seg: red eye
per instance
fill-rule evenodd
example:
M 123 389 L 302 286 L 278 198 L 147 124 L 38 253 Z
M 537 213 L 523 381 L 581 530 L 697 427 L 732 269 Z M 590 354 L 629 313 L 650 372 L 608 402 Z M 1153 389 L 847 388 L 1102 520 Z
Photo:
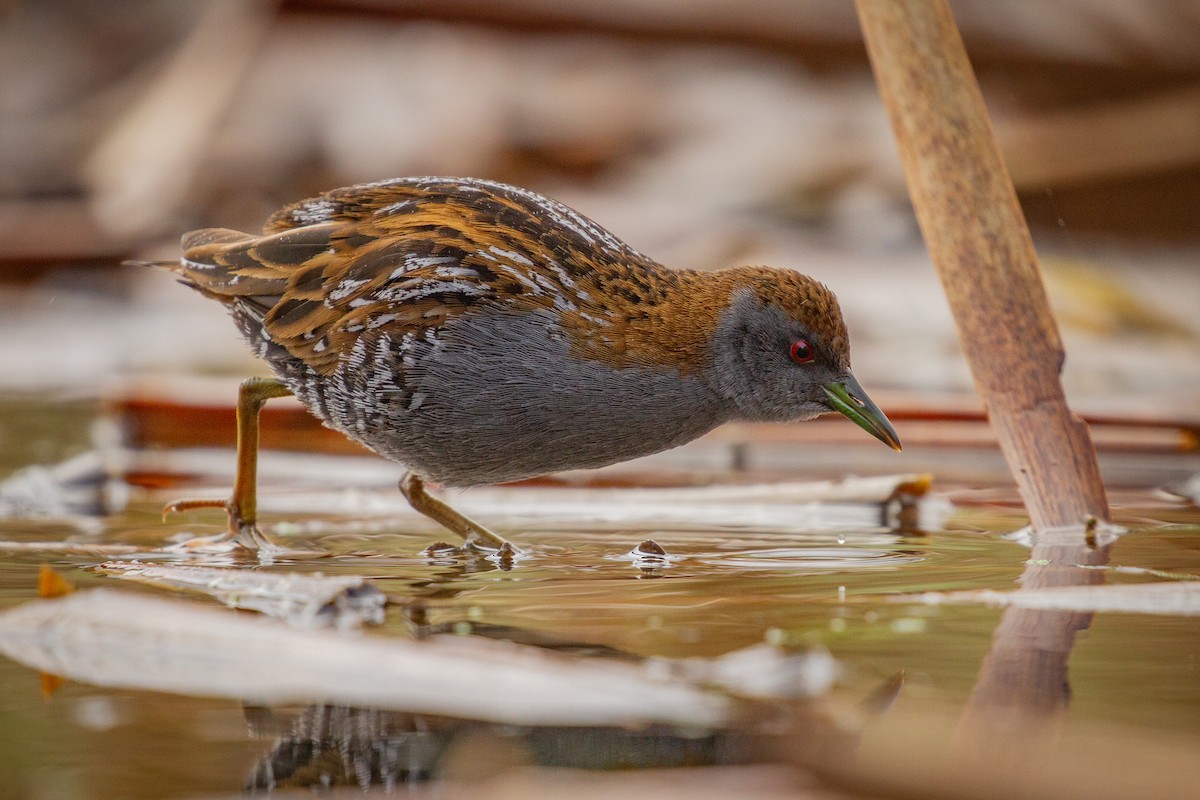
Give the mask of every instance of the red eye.
M 793 342 L 790 348 L 790 356 L 793 361 L 799 364 L 803 364 L 811 362 L 814 358 L 814 353 L 812 348 L 806 340 L 798 340 Z

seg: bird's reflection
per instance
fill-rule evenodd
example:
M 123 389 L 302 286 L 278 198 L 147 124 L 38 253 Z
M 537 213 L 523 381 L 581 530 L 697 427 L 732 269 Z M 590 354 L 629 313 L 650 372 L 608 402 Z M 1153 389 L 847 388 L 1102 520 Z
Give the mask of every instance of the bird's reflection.
M 249 794 L 261 794 L 283 789 L 352 787 L 393 789 L 445 778 L 461 780 L 481 779 L 518 766 L 530 765 L 602 770 L 743 764 L 762 759 L 763 749 L 748 732 L 722 731 L 701 734 L 658 726 L 641 729 L 598 727 L 519 727 L 373 709 L 318 705 L 306 708 L 291 719 L 270 709 L 247 708 L 246 713 L 253 734 L 277 739 L 270 751 L 256 764 L 245 785 Z
M 698 731 L 659 726 L 637 728 L 562 726 L 517 726 L 369 708 L 316 705 L 299 710 L 245 709 L 253 735 L 276 740 L 248 777 L 246 789 L 254 795 L 287 788 L 320 787 L 394 788 L 444 779 L 482 778 L 519 765 L 600 770 L 729 765 L 775 761 L 777 732 L 767 733 L 756 723 L 729 730 Z M 397 604 L 412 638 L 422 639 L 440 635 L 481 636 L 591 659 L 638 661 L 640 657 L 605 644 L 554 637 L 533 629 L 462 619 L 431 622 L 430 612 L 471 585 L 462 579 L 477 572 L 504 569 L 504 565 L 465 553 L 460 549 L 432 547 L 424 554 L 438 570 L 427 579 L 409 584 L 404 603 Z M 853 752 L 858 733 L 824 724 L 806 710 L 790 709 L 795 727 L 806 730 L 804 748 L 828 758 L 834 750 L 843 755 Z M 881 691 L 891 702 L 900 690 L 899 681 L 890 681 Z M 916 552 L 912 540 L 897 540 L 901 552 Z M 658 571 L 664 567 L 653 558 L 640 569 Z M 666 553 L 650 553 L 662 562 Z
M 247 781 L 247 790 L 253 793 L 289 788 L 356 786 L 365 790 L 374 786 L 393 787 L 426 781 L 433 773 L 438 759 L 453 732 L 453 726 L 439 727 L 435 721 L 405 713 L 321 705 L 306 709 L 278 734 L 274 730 L 284 726 L 271 711 L 264 709 L 247 709 L 247 719 L 253 731 L 278 737 L 272 750 L 258 762 Z
M 743 764 L 767 759 L 758 734 L 745 729 L 708 731 L 682 730 L 660 724 L 640 728 L 561 726 L 517 726 L 387 710 L 315 704 L 298 712 L 248 706 L 244 710 L 251 736 L 276 740 L 270 751 L 255 765 L 246 783 L 251 795 L 289 788 L 378 787 L 389 789 L 444 778 L 478 780 L 511 768 L 525 765 L 600 770 Z M 425 603 L 417 601 L 404 605 L 403 614 L 414 639 L 446 634 L 483 636 L 587 658 L 633 661 L 640 659 L 633 654 L 598 643 L 562 639 L 529 629 L 464 620 L 435 624 L 428 623 Z

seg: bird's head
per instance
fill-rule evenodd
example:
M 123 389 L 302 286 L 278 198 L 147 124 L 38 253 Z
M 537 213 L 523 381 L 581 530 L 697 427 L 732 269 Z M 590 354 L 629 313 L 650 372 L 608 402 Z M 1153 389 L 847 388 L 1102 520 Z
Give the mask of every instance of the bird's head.
M 800 273 L 781 269 L 746 267 L 735 269 L 727 306 L 721 311 L 712 342 L 710 377 L 716 391 L 736 406 L 739 417 L 754 421 L 789 421 L 809 419 L 831 411 L 839 412 L 892 448 L 900 451 L 900 441 L 886 416 L 867 395 L 850 370 L 849 345 L 845 324 L 835 296 L 822 284 Z

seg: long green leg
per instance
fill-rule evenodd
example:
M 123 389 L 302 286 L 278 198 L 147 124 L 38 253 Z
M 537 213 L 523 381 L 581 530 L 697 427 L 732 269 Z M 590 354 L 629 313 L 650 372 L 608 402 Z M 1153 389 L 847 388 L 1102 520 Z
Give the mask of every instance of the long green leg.
M 443 501 L 429 494 L 422 479 L 414 473 L 409 472 L 400 480 L 399 489 L 413 508 L 461 537 L 467 545 L 479 549 L 512 554 L 517 551 L 508 541 L 459 512 Z
M 222 508 L 228 513 L 229 531 L 218 537 L 194 541 L 205 545 L 216 544 L 231 539 L 251 550 L 278 549 L 257 527 L 257 498 L 256 487 L 259 433 L 259 416 L 262 406 L 267 400 L 292 394 L 282 383 L 274 379 L 252 378 L 240 384 L 237 408 L 237 468 L 232 495 L 228 500 L 205 499 L 173 501 L 164 508 L 164 514 L 203 508 Z M 512 554 L 517 551 L 508 541 L 428 493 L 421 478 L 410 471 L 400 482 L 400 490 L 414 509 L 459 535 L 467 545 L 478 549 Z
M 279 549 L 257 527 L 257 467 L 261 408 L 267 400 L 290 395 L 290 391 L 278 379 L 250 378 L 240 384 L 237 408 L 237 464 L 235 480 L 231 498 L 225 501 L 212 499 L 178 500 L 164 506 L 164 514 L 203 508 L 223 508 L 228 515 L 229 527 L 227 533 L 215 538 L 204 540 L 204 544 L 215 544 L 230 538 L 250 550 Z

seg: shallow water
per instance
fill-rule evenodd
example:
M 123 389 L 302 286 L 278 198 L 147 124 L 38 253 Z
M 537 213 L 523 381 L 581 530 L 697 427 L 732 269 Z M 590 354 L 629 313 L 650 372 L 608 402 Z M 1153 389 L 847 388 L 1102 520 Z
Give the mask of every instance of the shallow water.
M 482 558 L 419 556 L 432 539 L 429 527 L 409 531 L 380 520 L 312 519 L 274 529 L 291 547 L 325 549 L 328 558 L 243 564 L 248 568 L 362 575 L 408 608 L 393 607 L 373 635 L 411 638 L 415 608 L 423 628 L 512 639 L 596 657 L 713 657 L 760 642 L 827 647 L 843 668 L 833 695 L 854 705 L 902 672 L 905 681 L 890 715 L 923 708 L 964 708 L 1004 610 L 979 606 L 935 606 L 893 602 L 894 595 L 935 590 L 1013 589 L 1030 556 L 1028 548 L 1000 537 L 1025 523 L 1012 509 L 982 506 L 958 509 L 943 529 L 923 535 L 898 535 L 882 528 L 780 533 L 747 529 L 506 531 L 526 553 L 510 570 Z M 0 658 L 0 797 L 147 798 L 243 791 L 243 787 L 321 781 L 311 737 L 294 737 L 295 730 L 343 724 L 339 748 L 365 747 L 367 763 L 345 782 L 422 780 L 444 769 L 448 740 L 470 755 L 473 740 L 450 722 L 344 709 L 258 709 L 233 701 L 96 687 L 69 681 L 50 696 L 43 696 L 37 671 Z M 1190 738 L 1200 734 L 1200 618 L 1101 612 L 1078 636 L 1070 656 L 1067 732 L 1103 724 Z M 523 730 L 523 757 L 536 763 L 595 767 L 754 762 L 767 758 L 736 733 L 588 730 Z M 1200 575 L 1200 512 L 1159 506 L 1118 510 L 1118 520 L 1131 529 L 1114 544 L 1104 575 L 1109 584 L 1142 582 L 1154 577 L 1127 567 L 1183 577 Z M 150 549 L 173 535 L 216 532 L 218 520 L 200 514 L 160 523 L 156 506 L 142 502 L 111 518 L 0 521 L 0 540 L 24 541 L 77 540 L 132 543 Z M 163 595 L 89 572 L 100 557 L 0 553 L 0 610 L 35 599 L 38 565 L 51 564 L 81 588 L 103 585 Z M 63 428 L 57 439 L 45 432 L 42 452 L 58 456 L 77 448 L 81 426 Z M 667 549 L 666 560 L 637 559 L 629 551 L 649 537 Z

